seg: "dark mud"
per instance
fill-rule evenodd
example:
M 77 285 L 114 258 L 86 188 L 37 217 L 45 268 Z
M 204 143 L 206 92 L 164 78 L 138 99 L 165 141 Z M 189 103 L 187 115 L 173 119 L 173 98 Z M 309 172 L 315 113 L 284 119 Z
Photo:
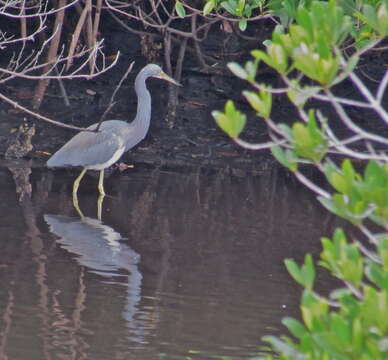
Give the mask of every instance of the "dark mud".
M 275 163 L 268 152 L 257 152 L 247 151 L 234 144 L 217 127 L 210 113 L 215 109 L 222 109 L 227 99 L 233 99 L 239 108 L 248 113 L 248 124 L 242 138 L 256 142 L 265 141 L 267 132 L 266 127 L 249 108 L 241 95 L 241 91 L 249 86 L 233 76 L 225 66 L 230 61 L 243 62 L 249 58 L 249 51 L 259 46 L 269 36 L 272 24 L 263 22 L 250 27 L 250 35 L 257 36 L 257 41 L 246 41 L 233 34 L 227 34 L 216 28 L 210 32 L 208 37 L 201 45 L 204 54 L 214 59 L 214 66 L 210 70 L 201 68 L 194 54 L 188 51 L 184 62 L 182 80 L 184 87 L 178 90 L 178 104 L 173 128 L 168 122 L 168 85 L 157 80 L 149 80 L 148 84 L 153 100 L 153 111 L 150 131 L 145 141 L 123 156 L 122 161 L 129 163 L 145 164 L 153 166 L 229 168 L 260 172 L 272 168 Z M 118 102 L 108 115 L 107 119 L 119 119 L 131 121 L 135 114 L 136 100 L 133 88 L 133 81 L 136 74 L 147 61 L 143 54 L 138 37 L 123 30 L 114 23 L 106 21 L 101 31 L 106 40 L 106 53 L 110 55 L 120 50 L 121 58 L 116 67 L 108 73 L 93 80 L 73 80 L 64 82 L 70 98 L 71 106 L 66 108 L 59 93 L 59 88 L 57 82 L 52 82 L 41 108 L 40 113 L 64 123 L 85 127 L 99 120 L 106 108 L 113 91 L 131 61 L 136 61 L 134 69 L 119 92 L 117 98 Z M 36 123 L 36 132 L 32 139 L 33 150 L 27 156 L 46 161 L 49 155 L 40 152 L 53 153 L 76 132 L 57 127 L 29 117 L 3 103 L 0 107 L 1 119 L 0 124 L 0 155 L 4 154 L 9 145 L 14 141 L 15 131 L 25 118 L 29 124 Z M 377 84 L 374 79 L 380 79 L 388 61 L 387 52 L 373 52 L 362 60 L 359 70 L 360 75 L 370 88 L 375 88 Z M 12 83 L 7 83 L 6 94 L 28 107 L 34 83 L 19 80 Z M 275 99 L 272 118 L 284 122 L 293 121 L 296 117 L 295 111 L 286 98 Z M 349 114 L 362 125 L 381 132 L 388 132 L 370 113 L 357 109 Z M 349 83 L 344 82 L 337 87 L 336 92 L 344 97 L 359 98 L 360 96 Z M 276 74 L 265 68 L 259 75 L 259 81 L 279 86 L 280 82 Z M 330 118 L 332 110 L 319 104 L 321 111 Z M 155 55 L 155 62 L 163 63 L 161 48 Z

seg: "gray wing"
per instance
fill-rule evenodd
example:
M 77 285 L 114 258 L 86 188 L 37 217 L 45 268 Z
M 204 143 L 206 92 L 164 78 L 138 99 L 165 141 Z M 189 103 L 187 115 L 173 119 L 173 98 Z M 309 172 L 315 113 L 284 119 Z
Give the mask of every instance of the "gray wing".
M 125 151 L 129 150 L 135 146 L 144 139 L 147 134 L 149 127 L 149 123 L 138 123 L 134 122 L 128 123 L 124 121 L 118 120 L 110 120 L 104 121 L 101 125 L 101 130 L 110 133 L 114 133 L 122 139 L 125 144 Z M 93 128 L 97 124 L 93 124 L 90 128 Z
M 109 133 L 113 133 L 120 137 L 125 145 L 125 152 L 129 150 L 135 146 L 144 139 L 148 131 L 148 126 L 140 124 L 140 126 L 135 124 L 134 122 L 128 123 L 124 121 L 118 120 L 110 120 L 104 121 L 101 125 L 101 130 Z M 97 125 L 94 124 L 89 127 L 92 128 Z
M 101 130 L 97 133 L 87 132 L 81 132 L 76 135 L 61 148 L 48 160 L 47 164 L 49 167 L 66 166 L 90 166 L 104 163 L 111 159 L 114 154 L 120 149 L 124 147 L 124 141 L 118 132 L 109 131 L 112 126 L 104 126 L 102 122 Z M 93 124 L 89 128 L 97 127 L 97 124 Z

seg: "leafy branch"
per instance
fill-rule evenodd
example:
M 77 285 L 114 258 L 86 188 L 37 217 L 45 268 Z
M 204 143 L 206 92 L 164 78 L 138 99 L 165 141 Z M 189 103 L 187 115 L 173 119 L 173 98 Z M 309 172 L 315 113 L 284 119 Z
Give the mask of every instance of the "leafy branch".
M 333 291 L 327 299 L 314 291 L 315 269 L 311 256 L 306 256 L 304 264 L 300 266 L 290 259 L 285 262 L 290 275 L 304 288 L 301 305 L 303 323 L 286 317 L 283 322 L 295 339 L 271 337 L 264 338 L 282 360 L 309 359 L 349 359 L 382 360 L 388 357 L 386 342 L 388 338 L 388 197 L 387 109 L 382 106 L 388 83 L 388 70 L 384 71 L 376 90 L 372 92 L 359 76 L 357 67 L 361 57 L 379 45 L 388 33 L 388 4 L 384 2 L 345 2 L 352 7 L 353 12 L 334 1 L 310 1 L 303 4 L 295 1 L 287 0 L 279 10 L 283 26 L 277 26 L 270 40 L 265 42 L 266 49 L 252 51 L 253 59 L 242 66 L 236 63 L 228 64 L 231 72 L 248 83 L 254 90 L 244 91 L 243 95 L 254 111 L 268 126 L 269 141 L 261 143 L 250 143 L 241 139 L 246 122 L 246 115 L 236 108 L 231 99 L 226 103 L 224 111 L 212 111 L 216 122 L 237 144 L 247 149 L 258 150 L 269 148 L 275 158 L 292 172 L 298 180 L 315 193 L 323 206 L 331 212 L 347 220 L 361 232 L 369 242 L 368 248 L 358 239 L 349 242 L 344 232 L 338 228 L 332 239 L 323 238 L 320 264 L 343 282 L 344 288 Z M 276 122 L 271 118 L 273 98 L 280 95 L 286 95 L 295 108 L 298 119 Z M 256 80 L 258 69 L 264 64 L 280 74 L 283 86 L 275 89 Z M 350 109 L 369 109 L 378 124 L 372 128 L 368 123 L 355 121 L 350 114 Z M 358 100 L 337 95 L 336 85 L 346 80 L 362 98 Z M 305 175 L 305 166 L 312 166 L 325 176 L 329 187 L 316 183 Z M 324 110 L 315 110 L 314 104 L 323 102 L 334 110 L 335 116 L 325 117 Z M 356 167 L 354 160 L 368 162 Z M 354 50 L 351 55 L 347 53 L 351 42 Z M 361 32 L 369 29 L 369 38 Z

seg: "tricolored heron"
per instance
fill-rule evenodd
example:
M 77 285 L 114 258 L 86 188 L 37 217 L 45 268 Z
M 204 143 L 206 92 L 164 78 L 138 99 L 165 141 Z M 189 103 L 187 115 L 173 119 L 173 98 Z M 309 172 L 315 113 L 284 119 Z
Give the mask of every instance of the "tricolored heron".
M 58 150 L 47 162 L 48 167 L 56 167 L 79 166 L 84 168 L 79 176 L 75 179 L 73 187 L 73 195 L 76 195 L 80 182 L 87 170 L 100 170 L 98 188 L 101 195 L 105 195 L 103 184 L 104 176 L 104 169 L 112 165 L 121 157 L 124 152 L 128 151 L 144 139 L 149 129 L 151 114 L 151 96 L 146 86 L 146 81 L 148 77 L 153 77 L 166 80 L 176 85 L 181 85 L 163 72 L 159 66 L 154 64 L 148 64 L 137 75 L 135 81 L 135 89 L 137 96 L 137 112 L 134 120 L 130 123 L 118 120 L 110 120 L 102 122 L 98 132 L 89 132 L 85 131 L 77 134 Z M 96 129 L 98 122 L 88 127 L 88 129 Z

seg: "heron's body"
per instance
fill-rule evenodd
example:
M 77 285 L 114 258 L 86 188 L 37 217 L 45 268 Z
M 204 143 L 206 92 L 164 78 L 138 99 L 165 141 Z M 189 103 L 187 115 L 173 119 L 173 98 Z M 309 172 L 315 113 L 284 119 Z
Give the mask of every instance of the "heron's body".
M 76 135 L 64 145 L 48 160 L 47 165 L 50 167 L 57 167 L 80 166 L 84 168 L 80 175 L 74 182 L 73 193 L 77 192 L 80 181 L 87 170 L 99 170 L 100 174 L 99 189 L 101 194 L 104 194 L 103 183 L 103 170 L 115 163 L 124 153 L 132 148 L 144 139 L 149 129 L 151 114 L 151 96 L 145 85 L 146 79 L 151 76 L 165 79 L 174 83 L 176 82 L 163 73 L 159 66 L 151 64 L 143 68 L 136 77 L 135 84 L 135 89 L 138 100 L 137 112 L 134 120 L 130 123 L 118 120 L 110 120 L 102 122 L 98 132 L 81 132 Z M 98 125 L 98 123 L 88 126 L 88 129 L 95 129 Z
M 89 132 L 82 132 L 76 135 L 59 150 L 48 160 L 47 165 L 51 167 L 81 166 L 89 170 L 100 170 L 108 167 L 115 163 L 122 156 L 124 152 L 130 149 L 140 142 L 145 137 L 148 128 L 141 132 L 136 130 L 136 124 L 118 120 L 111 120 L 102 122 L 98 133 Z M 123 141 L 127 138 L 127 135 L 134 134 L 135 136 L 130 138 L 130 142 Z M 88 129 L 96 129 L 97 123 L 88 127 Z

